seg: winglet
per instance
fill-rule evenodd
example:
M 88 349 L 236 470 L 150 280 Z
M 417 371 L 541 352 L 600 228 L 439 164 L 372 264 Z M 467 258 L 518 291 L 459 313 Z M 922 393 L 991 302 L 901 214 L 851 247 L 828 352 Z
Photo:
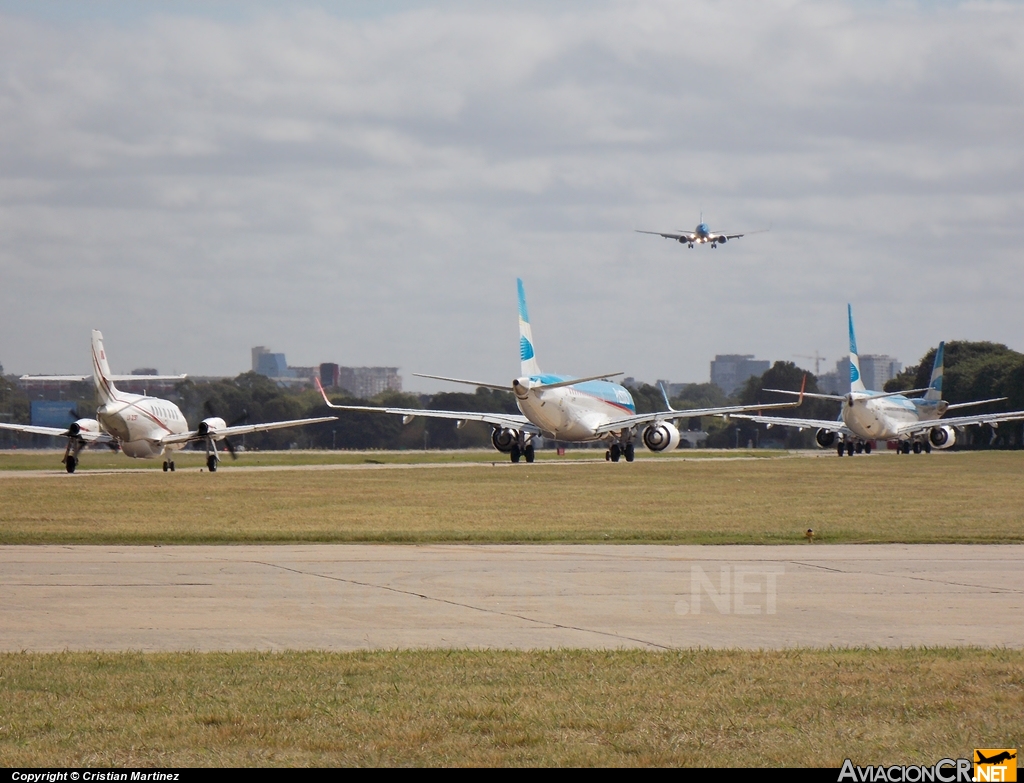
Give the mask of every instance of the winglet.
M 800 392 L 797 404 L 797 406 L 801 405 L 804 397 L 805 388 L 806 386 L 807 375 L 806 373 L 803 375 Z
M 673 412 L 676 410 L 671 406 L 667 392 L 663 384 L 659 380 L 659 386 L 662 392 L 663 398 L 666 405 L 668 411 Z
M 325 404 L 329 407 L 333 408 L 340 407 L 330 402 L 324 389 L 318 377 L 314 377 L 314 381 L 324 400 Z

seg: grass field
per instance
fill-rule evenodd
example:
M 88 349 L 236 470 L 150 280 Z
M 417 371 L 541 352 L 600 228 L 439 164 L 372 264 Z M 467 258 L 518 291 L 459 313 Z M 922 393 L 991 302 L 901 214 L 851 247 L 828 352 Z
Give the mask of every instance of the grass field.
M 0 767 L 92 766 L 435 765 L 525 765 L 840 766 L 847 756 L 857 764 L 932 764 L 944 757 L 968 757 L 974 747 L 1022 747 L 1024 739 L 1020 710 L 1024 697 L 1024 652 L 1006 650 L 940 649 L 755 652 L 688 651 L 675 653 L 570 651 L 535 652 L 423 651 L 340 654 L 0 654 Z
M 281 470 L 225 469 L 213 475 L 183 465 L 177 473 L 114 471 L 69 476 L 7 473 L 0 477 L 0 543 L 418 542 L 588 542 L 789 543 L 802 541 L 805 529 L 814 528 L 818 542 L 1024 542 L 1024 452 L 967 452 L 913 456 L 877 455 L 848 458 L 703 459 L 649 458 L 630 464 L 551 459 L 534 465 L 497 463 L 443 467 L 382 468 L 366 462 L 377 456 L 347 455 L 365 467 Z M 268 462 L 304 459 L 301 455 L 265 456 Z M 491 453 L 451 454 L 457 460 L 479 459 Z

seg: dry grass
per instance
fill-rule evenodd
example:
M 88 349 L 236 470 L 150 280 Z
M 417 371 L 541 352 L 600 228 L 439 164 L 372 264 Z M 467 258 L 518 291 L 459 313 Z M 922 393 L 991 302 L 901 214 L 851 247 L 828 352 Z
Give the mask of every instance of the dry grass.
M 1022 747 L 1024 738 L 1020 712 L 1024 697 L 1024 652 L 1003 650 L 943 649 L 752 652 L 543 651 L 539 652 L 416 651 L 345 654 L 0 654 L 0 766 L 387 765 L 529 765 L 840 766 L 846 756 L 860 764 L 933 763 L 944 757 L 966 757 L 974 747 Z
M 0 479 L 0 543 L 416 542 L 491 541 L 554 542 L 789 543 L 803 541 L 803 531 L 812 526 L 821 542 L 1024 542 L 1024 452 L 988 452 L 899 457 L 891 456 L 749 460 L 644 460 L 633 464 L 575 463 L 438 468 L 245 471 L 154 473 L 124 473 L 42 477 L 8 474 Z

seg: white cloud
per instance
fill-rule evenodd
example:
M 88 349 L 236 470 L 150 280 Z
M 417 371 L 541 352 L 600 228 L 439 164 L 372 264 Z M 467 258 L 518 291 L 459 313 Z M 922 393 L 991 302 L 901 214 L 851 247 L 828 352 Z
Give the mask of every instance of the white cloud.
M 578 374 L 617 369 L 648 379 L 700 380 L 714 353 L 751 352 L 775 360 L 820 350 L 833 360 L 844 345 L 844 302 L 853 300 L 866 350 L 895 354 L 909 365 L 940 339 L 985 338 L 1024 348 L 1016 305 L 1024 291 L 1017 263 L 1021 242 L 1024 10 L 1017 5 L 818 2 L 735 2 L 406 6 L 349 17 L 328 6 L 212 17 L 199 10 L 107 17 L 0 16 L 0 362 L 14 371 L 85 370 L 88 329 L 103 328 L 115 363 L 207 374 L 246 370 L 251 345 L 269 344 L 297 363 L 387 364 L 501 380 L 514 370 L 514 277 L 525 277 L 543 367 Z M 702 211 L 714 229 L 774 229 L 716 249 L 688 249 L 631 230 L 689 227 Z

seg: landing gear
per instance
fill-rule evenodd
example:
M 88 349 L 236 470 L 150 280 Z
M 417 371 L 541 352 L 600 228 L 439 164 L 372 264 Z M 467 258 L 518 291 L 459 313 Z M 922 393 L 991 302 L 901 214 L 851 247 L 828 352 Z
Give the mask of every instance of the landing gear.
M 837 453 L 839 457 L 843 457 L 845 452 L 845 446 L 844 442 L 840 440 L 837 446 Z
M 866 442 L 864 445 L 864 453 L 866 454 L 870 454 L 872 449 L 872 446 L 870 442 Z
M 216 454 L 209 454 L 207 457 L 207 467 L 210 473 L 216 472 L 218 460 Z
M 925 452 L 930 454 L 932 450 L 932 447 L 929 441 L 927 441 L 927 440 L 923 442 L 923 448 Z
M 78 459 L 73 455 L 68 455 L 65 460 L 65 466 L 67 474 L 73 474 L 76 470 Z
M 863 444 L 859 442 L 856 445 L 855 450 L 857 454 L 859 454 L 863 452 L 864 448 Z
M 909 441 L 903 441 L 901 444 L 901 450 L 903 454 L 909 454 L 911 449 L 911 445 L 910 445 Z
M 635 448 L 633 443 L 628 443 L 624 448 L 624 454 L 626 461 L 630 463 L 634 461 L 635 457 Z
M 535 460 L 535 450 L 534 445 L 530 444 L 525 447 L 523 451 L 523 455 L 527 463 L 533 463 Z
M 848 456 L 853 456 L 855 449 L 855 444 L 851 441 L 846 444 L 846 450 Z
M 611 462 L 618 462 L 622 454 L 622 449 L 618 443 L 613 443 L 609 449 L 610 457 Z
M 163 466 L 163 471 L 166 472 L 170 471 L 171 472 L 175 472 L 175 465 L 173 461 L 164 461 Z
M 913 450 L 915 454 L 920 454 L 922 451 L 922 446 L 919 441 L 915 441 L 913 445 Z

